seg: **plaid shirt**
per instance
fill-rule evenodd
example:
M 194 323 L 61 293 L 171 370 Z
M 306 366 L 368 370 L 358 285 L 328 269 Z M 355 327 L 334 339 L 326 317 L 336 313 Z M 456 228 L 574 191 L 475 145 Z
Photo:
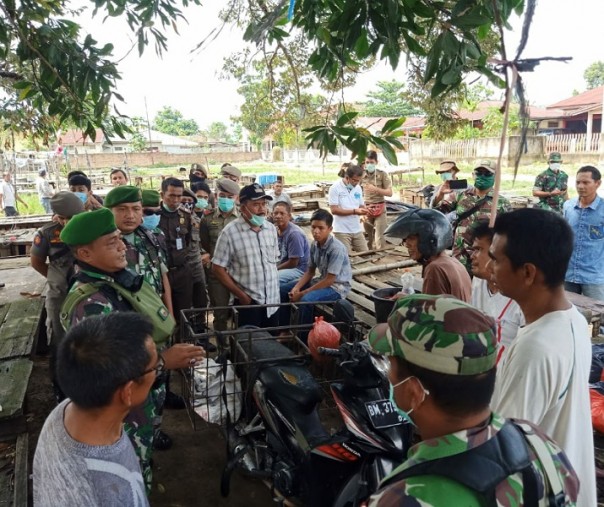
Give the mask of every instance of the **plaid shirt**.
M 276 229 L 270 222 L 264 222 L 259 232 L 254 231 L 249 224 L 243 217 L 239 217 L 224 227 L 218 238 L 211 263 L 225 268 L 238 286 L 258 304 L 280 304 L 279 281 L 277 266 L 280 256 Z M 277 311 L 277 307 L 267 308 L 267 313 L 269 317 Z
M 311 247 L 310 263 L 309 267 L 318 269 L 321 273 L 320 280 L 324 278 L 329 274 L 337 275 L 335 281 L 331 287 L 340 294 L 342 298 L 346 298 L 351 289 L 352 271 L 347 249 L 344 244 L 334 237 L 330 235 L 322 247 L 315 240 Z

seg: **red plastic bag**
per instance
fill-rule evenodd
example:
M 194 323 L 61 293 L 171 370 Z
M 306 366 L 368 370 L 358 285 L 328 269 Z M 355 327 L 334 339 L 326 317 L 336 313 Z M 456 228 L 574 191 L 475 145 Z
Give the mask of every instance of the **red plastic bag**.
M 323 361 L 328 358 L 321 355 L 317 352 L 318 347 L 333 348 L 337 349 L 339 347 L 341 336 L 339 331 L 331 324 L 324 321 L 322 316 L 320 316 L 315 318 L 315 322 L 312 329 L 309 333 L 308 338 L 308 346 L 313 358 L 318 361 Z
M 591 411 L 593 428 L 600 433 L 604 434 L 604 395 L 595 389 L 589 389 L 590 395 Z

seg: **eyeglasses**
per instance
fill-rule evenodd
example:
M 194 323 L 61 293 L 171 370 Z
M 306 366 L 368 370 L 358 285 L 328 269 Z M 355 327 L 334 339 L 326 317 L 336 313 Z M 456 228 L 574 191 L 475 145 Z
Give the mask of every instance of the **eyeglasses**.
M 143 215 L 146 216 L 158 215 L 162 213 L 161 212 L 158 208 L 157 210 L 151 209 L 144 209 L 143 211 Z
M 141 373 L 141 374 L 138 378 L 143 377 L 149 373 L 154 372 L 156 376 L 160 376 L 165 370 L 165 362 L 161 359 L 159 359 L 156 365 L 153 367 Z

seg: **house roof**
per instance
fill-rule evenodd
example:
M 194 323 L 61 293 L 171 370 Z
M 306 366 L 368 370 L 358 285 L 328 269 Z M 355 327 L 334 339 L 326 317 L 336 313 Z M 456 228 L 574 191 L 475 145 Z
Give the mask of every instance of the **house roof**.
M 587 106 L 601 105 L 603 100 L 604 86 L 601 86 L 596 88 L 586 91 L 577 95 L 547 106 L 548 109 L 554 108 L 561 109 L 575 109 L 584 108 Z
M 96 129 L 96 137 L 94 142 L 90 137 L 85 137 L 83 131 L 75 129 L 71 129 L 62 134 L 59 139 L 61 144 L 66 145 L 89 145 L 100 144 L 104 142 L 105 138 L 103 133 L 101 129 Z

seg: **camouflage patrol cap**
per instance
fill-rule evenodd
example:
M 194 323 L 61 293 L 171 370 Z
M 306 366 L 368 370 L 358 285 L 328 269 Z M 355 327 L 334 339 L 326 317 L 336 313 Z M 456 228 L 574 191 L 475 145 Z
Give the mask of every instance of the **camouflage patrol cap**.
M 493 161 L 489 160 L 480 160 L 475 167 L 475 170 L 481 168 L 485 169 L 494 174 L 496 171 L 496 165 Z
M 124 185 L 116 187 L 109 191 L 104 201 L 104 207 L 111 208 L 124 203 L 134 203 L 142 201 L 142 196 L 140 188 L 132 185 Z
M 142 203 L 143 207 L 158 207 L 160 204 L 160 193 L 156 190 L 148 189 L 144 189 L 146 190 L 142 190 Z
M 398 300 L 386 324 L 378 324 L 369 332 L 369 343 L 374 350 L 386 355 L 400 357 L 417 366 L 439 373 L 453 375 L 474 375 L 490 371 L 496 364 L 498 346 L 494 320 L 470 305 L 448 295 L 437 296 L 424 294 L 415 294 Z
M 67 223 L 61 232 L 60 237 L 61 241 L 67 245 L 71 246 L 80 245 L 86 245 L 105 235 L 110 234 L 117 230 L 113 214 L 108 208 L 101 208 L 96 210 L 77 214 Z
M 562 161 L 562 157 L 560 153 L 558 152 L 552 152 L 549 154 L 548 161 L 549 162 L 554 162 L 561 163 Z
M 447 160 L 441 162 L 438 169 L 434 170 L 438 174 L 451 171 L 459 171 L 459 168 L 457 167 L 455 162 L 451 160 Z
M 239 185 L 235 182 L 227 178 L 220 178 L 216 183 L 216 188 L 217 192 L 223 192 L 234 195 L 238 195 L 240 190 Z

